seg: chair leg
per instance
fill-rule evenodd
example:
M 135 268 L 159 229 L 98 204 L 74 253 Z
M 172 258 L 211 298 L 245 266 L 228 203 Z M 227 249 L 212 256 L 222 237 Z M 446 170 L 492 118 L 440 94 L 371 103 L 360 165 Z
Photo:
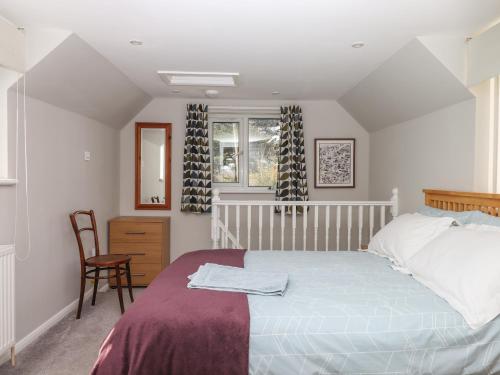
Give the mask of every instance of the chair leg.
M 128 261 L 126 264 L 126 273 L 128 288 L 130 299 L 131 302 L 134 302 L 132 287 L 131 273 L 130 268 L 130 264 Z
M 122 292 L 121 281 L 120 269 L 119 265 L 116 265 L 115 268 L 115 274 L 116 278 L 117 290 L 119 301 L 122 315 L 124 312 L 124 308 Z
M 85 290 L 85 286 L 86 280 L 85 276 L 82 276 L 81 279 L 80 291 L 79 300 L 78 306 L 76 319 L 80 319 L 81 315 L 82 306 L 84 297 Z
M 97 292 L 98 291 L 99 277 L 100 270 L 97 266 L 95 271 L 94 278 L 94 283 L 92 301 L 92 306 L 96 305 L 95 304 Z

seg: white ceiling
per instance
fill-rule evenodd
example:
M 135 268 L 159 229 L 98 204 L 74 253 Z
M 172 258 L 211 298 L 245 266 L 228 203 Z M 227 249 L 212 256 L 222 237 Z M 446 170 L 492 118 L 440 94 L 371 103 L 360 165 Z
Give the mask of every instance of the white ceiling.
M 240 72 L 239 88 L 220 88 L 221 98 L 270 98 L 273 90 L 280 90 L 282 99 L 337 99 L 415 36 L 431 34 L 470 35 L 500 15 L 500 0 L 255 0 L 42 0 L 0 0 L 0 14 L 26 29 L 43 26 L 67 29 L 76 33 L 125 73 L 128 77 L 152 96 L 172 96 L 201 97 L 202 88 L 181 88 L 181 94 L 173 94 L 157 75 L 156 70 L 218 71 Z M 137 48 L 128 44 L 129 39 L 141 39 L 145 44 Z M 354 49 L 349 46 L 360 39 L 367 44 L 363 49 Z

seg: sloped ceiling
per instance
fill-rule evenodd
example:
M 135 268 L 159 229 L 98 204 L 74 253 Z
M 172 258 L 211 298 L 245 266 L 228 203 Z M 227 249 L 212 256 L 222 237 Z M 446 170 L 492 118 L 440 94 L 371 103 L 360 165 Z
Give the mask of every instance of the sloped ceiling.
M 414 39 L 397 52 L 339 99 L 339 103 L 366 129 L 371 132 L 393 125 L 416 118 L 461 101 L 473 98 L 472 94 L 453 73 L 448 70 L 419 40 Z
M 116 128 L 120 128 L 127 124 L 152 98 L 134 83 L 111 63 L 75 34 L 72 34 L 27 73 L 27 83 L 26 94 L 29 96 L 93 119 Z
M 469 69 L 468 84 L 472 86 L 478 84 L 484 80 L 485 80 L 500 74 L 500 22 L 483 33 L 475 37 L 473 37 L 469 44 Z
M 24 46 L 24 34 L 19 31 L 14 25 L 2 17 L 0 15 L 0 67 L 11 69 L 16 71 L 23 72 L 25 67 L 24 65 L 25 53 L 23 46 Z

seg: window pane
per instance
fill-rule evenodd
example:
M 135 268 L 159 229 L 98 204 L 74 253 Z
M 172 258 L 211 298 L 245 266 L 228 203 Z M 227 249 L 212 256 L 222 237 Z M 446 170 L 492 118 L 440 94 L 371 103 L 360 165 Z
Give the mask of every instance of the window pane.
M 213 167 L 213 181 L 217 183 L 239 183 L 239 122 L 212 122 L 212 145 Z
M 254 187 L 264 186 L 269 187 L 275 187 L 277 178 L 277 170 L 279 139 L 279 119 L 248 118 L 249 134 L 249 141 L 248 182 L 249 186 Z

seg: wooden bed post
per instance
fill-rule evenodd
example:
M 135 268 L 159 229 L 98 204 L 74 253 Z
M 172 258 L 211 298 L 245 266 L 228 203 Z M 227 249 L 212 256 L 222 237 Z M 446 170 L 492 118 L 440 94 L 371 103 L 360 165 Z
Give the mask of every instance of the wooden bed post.
M 398 188 L 393 188 L 392 191 L 392 195 L 391 200 L 390 200 L 392 204 L 391 211 L 393 218 L 397 217 L 399 214 L 399 193 Z
M 218 189 L 214 189 L 212 193 L 213 193 L 212 200 L 212 221 L 211 225 L 212 237 L 212 248 L 216 250 L 219 246 L 218 245 L 218 237 L 219 231 L 218 226 L 219 212 L 219 208 L 217 204 L 220 200 L 220 194 Z

